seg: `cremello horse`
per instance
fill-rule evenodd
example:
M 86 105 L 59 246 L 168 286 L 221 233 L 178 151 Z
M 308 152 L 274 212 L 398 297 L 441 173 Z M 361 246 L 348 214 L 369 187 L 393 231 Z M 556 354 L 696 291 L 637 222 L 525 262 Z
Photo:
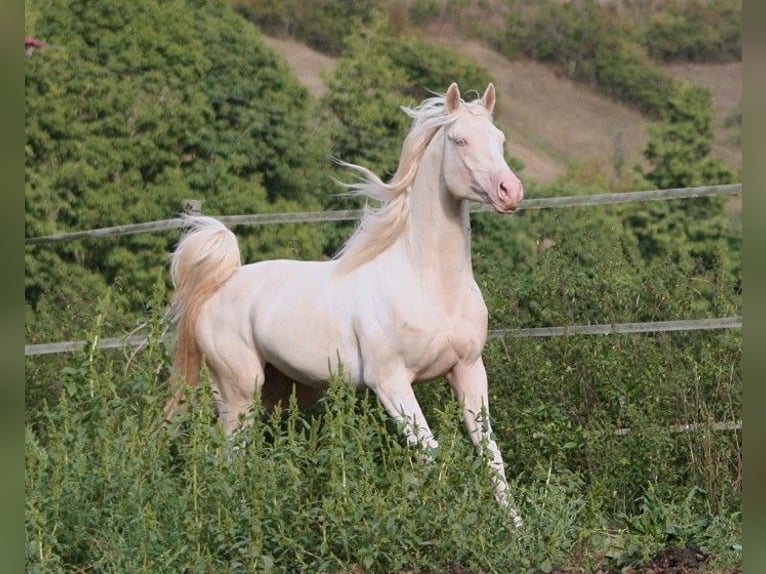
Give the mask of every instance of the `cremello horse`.
M 402 108 L 415 120 L 403 146 L 397 171 L 387 184 L 366 168 L 345 164 L 362 174 L 363 181 L 351 187 L 354 191 L 382 202 L 381 207 L 367 211 L 356 231 L 335 259 L 318 263 L 276 259 L 242 266 L 236 237 L 221 222 L 209 217 L 188 217 L 188 230 L 172 256 L 171 273 L 175 288 L 174 309 L 177 328 L 174 369 L 189 385 L 197 385 L 203 355 L 217 393 L 217 408 L 226 432 L 231 435 L 259 392 L 265 402 L 287 396 L 293 380 L 300 400 L 318 397 L 331 373 L 342 370 L 350 384 L 369 387 L 401 426 L 408 443 L 434 449 L 437 445 L 413 391 L 412 383 L 445 375 L 463 409 L 466 428 L 475 446 L 488 449 L 497 501 L 509 504 L 503 460 L 489 426 L 487 377 L 481 354 L 486 340 L 488 312 L 472 272 L 468 201 L 488 203 L 499 213 L 513 213 L 522 201 L 524 187 L 503 158 L 504 135 L 491 123 L 496 91 L 491 83 L 480 100 L 464 103 L 454 82 L 445 95 L 428 98 L 414 109 Z M 180 387 L 165 408 L 167 420 L 184 393 Z M 512 518 L 518 526 L 522 520 L 513 509 Z

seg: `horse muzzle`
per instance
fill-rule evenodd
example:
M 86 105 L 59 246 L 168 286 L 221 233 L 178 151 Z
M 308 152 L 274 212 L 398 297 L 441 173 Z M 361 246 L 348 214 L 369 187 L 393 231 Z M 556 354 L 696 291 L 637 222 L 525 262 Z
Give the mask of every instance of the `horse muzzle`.
M 515 212 L 520 205 L 524 196 L 524 191 L 522 182 L 514 174 L 510 173 L 505 177 L 500 178 L 495 188 L 495 193 L 490 196 L 490 201 L 494 208 L 497 212 L 506 214 Z

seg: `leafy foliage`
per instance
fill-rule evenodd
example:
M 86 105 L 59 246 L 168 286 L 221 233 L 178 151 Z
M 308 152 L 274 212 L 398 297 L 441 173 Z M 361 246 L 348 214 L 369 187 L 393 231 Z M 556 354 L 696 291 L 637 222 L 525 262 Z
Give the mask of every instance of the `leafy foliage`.
M 495 341 L 488 348 L 495 429 L 509 464 L 514 500 L 527 521 L 522 531 L 514 530 L 507 514 L 495 504 L 485 463 L 460 431 L 461 417 L 445 386 L 427 384 L 428 414 L 441 447 L 433 464 L 403 444 L 378 402 L 334 379 L 328 397 L 312 412 L 301 415 L 295 406 L 269 415 L 256 406 L 248 428 L 228 443 L 215 421 L 209 384 L 188 395 L 188 405 L 168 427 L 160 424 L 168 364 L 161 313 L 154 313 L 149 344 L 125 366 L 90 346 L 62 371 L 62 397 L 34 414 L 26 428 L 26 553 L 29 572 L 61 572 L 79 569 L 172 572 L 185 568 L 231 572 L 345 571 L 356 564 L 368 571 L 448 572 L 454 562 L 479 571 L 549 571 L 577 554 L 596 561 L 607 552 L 621 566 L 662 546 L 671 532 L 678 540 L 706 540 L 706 548 L 730 548 L 740 540 L 739 492 L 730 482 L 741 470 L 738 435 L 703 433 L 671 436 L 664 426 L 680 420 L 727 418 L 741 411 L 731 377 L 738 364 L 738 337 L 732 333 L 660 337 Z M 554 268 L 567 272 L 559 280 L 566 285 L 576 267 L 560 265 L 569 256 L 552 248 L 540 254 L 551 263 L 539 266 L 538 280 L 556 278 Z M 96 341 L 110 312 L 101 307 L 90 337 Z M 668 278 L 658 274 L 646 279 L 660 287 Z M 632 429 L 625 437 L 613 433 L 618 426 Z M 672 303 L 683 306 L 691 298 L 675 297 Z M 741 558 L 728 550 L 729 565 Z M 646 401 L 647 387 L 656 395 Z M 615 289 L 628 291 L 629 281 Z
M 36 29 L 52 45 L 26 61 L 26 236 L 173 217 L 186 197 L 204 199 L 206 213 L 218 214 L 305 208 L 317 204 L 326 180 L 327 153 L 312 100 L 275 55 L 263 45 L 258 33 L 222 2 L 204 3 L 139 1 L 123 9 L 107 2 L 97 6 L 75 0 L 46 5 L 35 20 Z M 136 307 L 147 301 L 146 289 L 162 269 L 173 238 L 156 235 L 88 244 L 80 242 L 27 251 L 26 302 L 35 310 L 46 297 L 66 308 L 84 301 L 62 281 L 73 265 L 81 266 L 79 288 L 101 293 L 104 282 L 115 285 Z M 314 231 L 307 229 L 297 235 L 285 229 L 271 238 L 273 248 L 259 243 L 255 233 L 245 233 L 244 250 L 246 258 L 278 255 L 300 244 L 300 249 L 315 256 L 321 254 L 321 242 Z
M 317 0 L 308 3 L 297 0 L 233 0 L 235 9 L 267 32 L 276 35 L 292 35 L 300 39 L 310 46 L 322 52 L 339 56 L 344 50 L 344 38 L 359 26 L 370 23 L 380 8 L 380 2 L 368 1 L 353 1 Z
M 736 176 L 720 159 L 710 157 L 713 141 L 711 96 L 707 90 L 691 86 L 683 86 L 676 90 L 666 104 L 662 120 L 649 128 L 650 139 L 644 154 L 651 167 L 644 175 L 649 184 L 659 189 L 687 187 L 709 184 L 722 184 L 735 182 Z M 642 211 L 634 212 L 626 218 L 627 227 L 637 236 L 643 257 L 651 258 L 670 255 L 688 249 L 701 268 L 711 269 L 720 264 L 735 276 L 740 276 L 739 245 L 739 234 L 732 228 L 724 211 L 725 199 L 720 197 L 709 197 L 675 203 L 659 202 L 648 206 Z M 722 248 L 730 255 L 722 261 L 718 255 Z M 720 243 L 731 244 L 732 250 Z
M 739 61 L 742 57 L 742 0 L 687 0 L 683 2 L 654 2 L 645 24 L 639 28 L 639 37 L 652 57 L 657 59 L 669 61 L 714 62 Z
M 396 168 L 402 141 L 412 121 L 399 109 L 402 104 L 414 105 L 434 93 L 444 92 L 452 81 L 457 81 L 464 91 L 483 90 L 491 80 L 484 70 L 447 49 L 432 45 L 414 36 L 396 36 L 384 22 L 376 21 L 372 26 L 363 28 L 348 38 L 345 53 L 333 75 L 328 80 L 328 93 L 323 99 L 323 105 L 333 121 L 332 138 L 333 153 L 344 160 L 363 165 L 380 174 L 393 173 Z
M 162 395 L 155 373 L 133 367 L 130 372 L 131 385 L 124 386 L 104 356 L 89 354 L 79 368 L 69 370 L 71 383 L 58 406 L 42 413 L 36 426 L 27 428 L 27 570 L 53 572 L 93 568 L 101 570 L 173 572 L 186 568 L 232 572 L 336 571 L 356 563 L 373 572 L 410 568 L 445 572 L 452 559 L 473 567 L 504 571 L 535 566 L 525 549 L 530 545 L 556 560 L 575 542 L 576 505 L 563 499 L 565 489 L 558 484 L 540 485 L 529 496 L 559 501 L 549 510 L 540 509 L 529 517 L 532 525 L 555 520 L 561 537 L 556 546 L 543 548 L 537 529 L 515 534 L 509 517 L 494 502 L 484 464 L 460 434 L 456 404 L 439 415 L 442 442 L 438 461 L 431 465 L 399 442 L 380 407 L 337 380 L 314 416 L 301 416 L 294 407 L 290 414 L 266 416 L 256 407 L 251 426 L 237 437 L 237 446 L 224 440 L 219 427 L 211 422 L 212 408 L 209 386 L 190 397 L 191 407 L 168 427 L 158 427 Z M 162 359 L 155 342 L 153 356 L 144 366 Z
M 719 159 L 709 157 L 713 142 L 712 97 L 709 91 L 692 85 L 684 85 L 675 90 L 664 106 L 661 121 L 649 127 L 650 140 L 644 154 L 652 168 L 645 176 L 650 183 L 661 189 L 692 186 L 713 182 L 726 183 L 733 181 L 735 174 Z
M 675 79 L 655 66 L 642 46 L 637 42 L 630 24 L 620 17 L 613 5 L 590 0 L 576 0 L 564 3 L 545 0 L 523 11 L 509 11 L 505 42 L 499 48 L 510 55 L 520 52 L 530 58 L 554 64 L 570 77 L 595 86 L 605 93 L 636 106 L 646 113 L 657 117 L 674 84 Z

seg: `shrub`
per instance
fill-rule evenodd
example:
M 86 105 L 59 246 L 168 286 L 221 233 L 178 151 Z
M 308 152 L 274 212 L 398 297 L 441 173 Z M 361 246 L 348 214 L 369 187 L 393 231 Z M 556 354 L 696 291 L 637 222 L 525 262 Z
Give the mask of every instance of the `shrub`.
M 169 3 L 141 0 L 117 11 L 110 3 L 97 6 L 77 0 L 70 0 L 33 8 L 35 31 L 52 46 L 26 59 L 25 232 L 27 237 L 170 218 L 179 213 L 184 198 L 203 199 L 205 213 L 212 215 L 260 211 L 286 211 L 317 207 L 328 183 L 329 155 L 313 101 L 279 58 L 264 45 L 257 31 L 222 1 L 202 3 L 178 0 Z M 28 307 L 27 336 L 33 341 L 48 339 L 60 329 L 43 321 L 44 309 L 60 308 L 71 338 L 87 326 L 93 303 L 111 285 L 114 297 L 124 300 L 133 320 L 144 312 L 156 277 L 165 271 L 167 256 L 179 234 L 171 232 L 30 247 L 26 249 L 25 297 Z M 240 230 L 245 260 L 297 252 L 319 257 L 323 249 L 315 227 L 288 227 L 261 234 L 250 229 Z
M 89 349 L 71 359 L 60 400 L 37 411 L 26 427 L 26 570 L 32 572 L 62 572 L 75 570 L 177 572 L 181 570 L 229 572 L 342 572 L 357 566 L 368 572 L 451 572 L 456 565 L 482 572 L 551 570 L 555 566 L 597 560 L 607 551 L 626 564 L 663 546 L 670 531 L 681 541 L 702 539 L 708 548 L 727 549 L 725 564 L 736 564 L 740 556 L 731 550 L 741 535 L 737 493 L 731 490 L 732 443 L 728 434 L 669 435 L 664 426 L 676 420 L 672 413 L 730 416 L 728 371 L 737 336 L 724 346 L 710 345 L 718 335 L 666 337 L 563 338 L 542 343 L 532 339 L 492 343 L 488 349 L 494 424 L 508 463 L 513 498 L 525 518 L 525 528 L 515 531 L 507 513 L 495 504 L 486 464 L 462 434 L 460 410 L 441 384 L 423 385 L 430 397 L 425 407 L 441 449 L 432 463 L 404 445 L 378 401 L 334 379 L 327 396 L 314 411 L 302 414 L 295 408 L 266 415 L 256 403 L 248 427 L 228 442 L 216 421 L 207 377 L 168 426 L 160 425 L 168 363 L 159 322 L 146 347 L 124 368 L 109 353 Z M 614 435 L 615 426 L 630 426 L 626 436 Z M 698 405 L 711 409 L 706 413 L 684 412 Z M 710 482 L 698 479 L 711 469 Z M 657 396 L 646 400 L 647 387 Z
M 590 84 L 607 94 L 633 105 L 649 115 L 659 116 L 663 105 L 675 83 L 672 77 L 655 66 L 645 51 L 636 40 L 631 26 L 611 7 L 593 0 L 578 0 L 564 3 L 545 1 L 531 9 L 509 12 L 505 43 L 500 48 L 512 57 L 517 50 L 531 58 L 554 64 L 564 73 L 579 81 Z
M 742 61 L 742 0 L 688 0 L 683 2 L 662 2 L 652 11 L 645 26 L 641 26 L 638 37 L 653 58 L 665 61 L 715 62 Z
M 285 1 L 261 0 L 236 0 L 232 3 L 236 10 L 270 34 L 282 36 L 291 35 L 301 40 L 316 50 L 333 55 L 342 54 L 345 37 L 359 26 L 369 23 L 376 12 L 376 2 L 339 2 L 331 0 L 316 0 L 309 3 L 292 0 Z
M 649 141 L 643 154 L 652 168 L 642 174 L 651 186 L 661 189 L 732 183 L 737 178 L 721 159 L 710 157 L 713 139 L 711 94 L 703 88 L 684 85 L 675 90 L 665 106 L 661 121 L 649 126 Z M 705 197 L 694 200 L 677 202 L 655 202 L 642 209 L 631 210 L 625 220 L 626 228 L 637 237 L 642 254 L 647 259 L 669 256 L 675 257 L 675 252 L 689 250 L 699 268 L 705 270 L 718 268 L 734 277 L 741 277 L 739 250 L 741 237 L 737 230 L 733 229 L 724 210 L 726 201 L 725 197 Z

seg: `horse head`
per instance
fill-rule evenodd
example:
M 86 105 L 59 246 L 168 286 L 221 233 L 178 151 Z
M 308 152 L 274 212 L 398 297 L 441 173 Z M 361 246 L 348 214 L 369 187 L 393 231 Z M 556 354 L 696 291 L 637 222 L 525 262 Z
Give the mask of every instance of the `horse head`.
M 481 99 L 468 103 L 462 101 L 457 83 L 451 83 L 445 98 L 445 112 L 455 119 L 444 126 L 443 176 L 449 191 L 457 198 L 489 203 L 498 213 L 512 213 L 517 209 L 523 198 L 524 192 L 522 183 L 509 167 L 504 158 L 503 148 L 505 140 L 504 134 L 493 124 L 492 115 L 495 103 L 495 86 L 490 83 Z

